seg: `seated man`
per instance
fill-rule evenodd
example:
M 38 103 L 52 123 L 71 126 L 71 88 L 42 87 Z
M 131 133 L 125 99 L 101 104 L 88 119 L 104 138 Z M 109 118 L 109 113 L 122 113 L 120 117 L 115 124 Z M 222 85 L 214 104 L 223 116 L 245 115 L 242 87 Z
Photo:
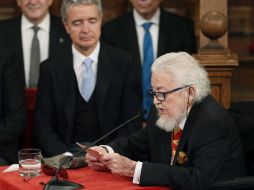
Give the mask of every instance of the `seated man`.
M 8 50 L 0 46 L 0 109 L 0 165 L 8 165 L 17 162 L 18 138 L 22 131 L 25 126 L 25 114 L 24 93 L 25 81 L 24 81 L 22 64 L 18 63 L 16 57 Z
M 62 55 L 49 59 L 41 64 L 36 107 L 35 123 L 34 132 L 39 146 L 42 150 L 45 157 L 55 156 L 67 152 L 77 155 L 81 149 L 75 143 L 80 142 L 84 144 L 88 144 L 94 141 L 134 115 L 141 109 L 139 71 L 139 66 L 133 60 L 129 53 L 106 44 L 99 41 L 101 32 L 102 14 L 101 0 L 64 0 L 62 6 L 62 16 L 65 27 L 72 41 L 72 46 L 69 47 L 68 51 L 63 51 Z M 131 124 L 105 139 L 103 143 L 107 143 L 116 138 L 127 136 L 138 129 L 132 126 L 139 126 Z
M 142 185 L 153 185 L 166 186 L 178 190 L 182 189 L 205 190 L 216 181 L 239 176 L 245 175 L 245 169 L 242 154 L 242 147 L 240 138 L 235 125 L 230 116 L 224 108 L 214 100 L 210 93 L 210 86 L 208 77 L 206 72 L 193 57 L 183 51 L 179 53 L 168 53 L 158 58 L 152 66 L 152 88 L 150 92 L 154 96 L 153 101 L 156 108 L 153 111 L 147 127 L 140 130 L 129 137 L 109 143 L 109 147 L 96 147 L 90 148 L 100 152 L 101 156 L 96 158 L 88 153 L 85 158 L 89 166 L 97 170 L 108 169 L 113 173 L 119 175 L 133 177 L 133 182 Z M 106 154 L 107 151 L 116 153 Z

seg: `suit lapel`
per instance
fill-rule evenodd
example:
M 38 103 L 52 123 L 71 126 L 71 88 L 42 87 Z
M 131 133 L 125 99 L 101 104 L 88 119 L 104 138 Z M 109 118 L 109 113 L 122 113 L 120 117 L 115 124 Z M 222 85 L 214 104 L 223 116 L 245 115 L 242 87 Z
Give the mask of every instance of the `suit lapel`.
M 23 54 L 22 39 L 21 24 L 21 17 L 19 17 L 17 21 L 18 21 L 16 25 L 16 27 L 14 31 L 17 31 L 16 35 L 17 37 L 17 42 L 16 40 L 15 44 L 18 44 L 18 51 L 17 51 L 19 55 L 18 55 L 21 59 L 23 64 L 23 68 L 24 68 L 24 64 L 23 59 L 24 61 Z
M 161 130 L 161 136 L 160 138 L 162 142 L 161 144 L 167 146 L 161 146 L 161 159 L 162 163 L 169 164 L 170 164 L 171 156 L 172 156 L 171 145 L 171 141 L 170 141 L 171 136 L 170 134 L 172 133 L 167 133 Z M 161 143 L 156 143 L 159 144 Z
M 54 54 L 59 53 L 55 51 L 59 51 L 60 45 L 61 44 L 65 43 L 64 41 L 64 39 L 65 41 L 64 36 L 60 36 L 59 32 L 58 31 L 62 29 L 58 27 L 59 24 L 54 16 L 50 15 L 50 30 L 49 35 L 50 33 L 49 40 L 49 56 L 52 56 Z
M 59 62 L 55 72 L 56 73 L 56 77 L 58 81 L 57 84 L 59 84 L 59 87 L 62 94 L 65 106 L 65 112 L 69 128 L 70 129 L 73 127 L 74 115 L 76 99 L 75 97 L 76 87 L 76 78 L 73 66 L 73 59 L 71 51 L 67 54 L 64 54 L 64 56 L 60 58 L 61 62 Z
M 134 19 L 133 14 L 131 14 L 131 18 L 130 23 L 131 26 L 129 28 L 130 31 L 128 31 L 130 35 L 125 35 L 130 37 L 130 39 L 128 39 L 129 44 L 130 48 L 135 50 L 135 54 L 134 55 L 137 59 L 140 64 L 141 62 L 141 58 L 139 49 L 138 40 L 136 28 L 136 25 Z
M 127 17 L 123 23 L 122 32 L 123 36 L 125 36 L 123 45 L 125 46 L 123 47 L 125 50 L 127 46 L 127 50 L 131 52 L 135 52 L 133 54 L 139 63 L 141 63 L 140 53 L 139 49 L 137 33 L 136 30 L 136 26 L 133 15 L 133 13 L 132 11 L 128 13 Z
M 167 52 L 167 46 L 171 44 L 169 44 L 169 39 L 171 35 L 171 31 L 167 29 L 167 27 L 165 23 L 166 22 L 165 19 L 166 19 L 165 16 L 165 12 L 162 8 L 161 10 L 161 13 L 159 27 L 159 33 L 158 48 L 157 57 L 161 56 L 162 55 Z
M 113 64 L 114 64 L 110 58 L 108 52 L 108 48 L 110 47 L 104 47 L 104 45 L 105 44 L 101 43 L 100 51 L 99 54 L 97 71 L 96 88 L 95 86 L 96 95 L 97 109 L 99 114 L 100 120 L 101 121 L 102 121 L 103 109 L 103 107 L 107 92 L 109 88 L 111 81 L 115 68 Z
M 20 64 L 21 62 L 24 69 L 24 63 L 22 42 L 22 38 L 21 23 L 21 17 L 16 17 L 11 24 L 10 22 L 10 27 L 8 31 L 7 32 L 9 33 L 8 36 L 13 36 L 13 38 L 9 38 L 8 40 L 13 47 L 15 47 L 16 52 L 20 62 Z
M 198 110 L 200 104 L 195 104 L 191 109 L 188 117 L 185 124 L 184 129 L 182 133 L 182 135 L 178 145 L 173 163 L 173 164 L 177 164 L 176 163 L 178 156 L 179 152 L 184 150 L 185 147 L 187 143 L 188 139 L 195 124 L 195 122 Z

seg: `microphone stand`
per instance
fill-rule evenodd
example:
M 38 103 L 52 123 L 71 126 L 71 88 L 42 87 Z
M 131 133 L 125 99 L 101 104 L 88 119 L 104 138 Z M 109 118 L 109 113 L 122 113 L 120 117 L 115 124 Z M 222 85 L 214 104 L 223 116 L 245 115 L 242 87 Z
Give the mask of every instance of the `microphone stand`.
M 124 126 L 130 122 L 138 118 L 146 113 L 146 110 L 143 110 L 141 111 L 133 117 L 121 124 L 112 130 L 96 140 L 88 146 L 80 151 L 74 155 L 69 157 L 64 158 L 62 162 L 60 163 L 58 168 L 57 168 L 55 176 L 53 176 L 49 182 L 44 186 L 43 190 L 73 190 L 80 189 L 84 188 L 84 186 L 78 183 L 62 179 L 59 179 L 59 172 L 60 170 L 66 162 L 71 162 L 74 157 L 85 151 L 91 147 L 95 145 L 106 137 L 110 135 Z
M 69 181 L 65 179 L 59 179 L 59 172 L 62 168 L 65 163 L 71 162 L 71 161 L 75 156 L 79 154 L 75 154 L 74 156 L 67 157 L 63 159 L 59 166 L 56 170 L 56 172 L 54 176 L 52 176 L 51 180 L 45 184 L 43 190 L 72 190 L 81 189 L 85 187 L 81 184 L 75 182 Z M 82 151 L 78 152 L 81 153 L 81 152 Z

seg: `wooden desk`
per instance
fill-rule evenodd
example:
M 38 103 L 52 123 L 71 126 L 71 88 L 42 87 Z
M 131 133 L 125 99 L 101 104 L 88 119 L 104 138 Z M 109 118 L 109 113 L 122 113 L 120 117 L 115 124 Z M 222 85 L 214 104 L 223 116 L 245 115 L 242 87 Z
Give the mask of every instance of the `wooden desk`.
M 133 184 L 130 178 L 124 177 L 116 176 L 108 172 L 102 172 L 94 171 L 88 167 L 72 170 L 68 170 L 69 180 L 75 182 L 79 183 L 85 186 L 85 190 L 164 190 L 169 189 L 164 187 L 142 187 L 138 185 Z M 47 183 L 51 177 L 44 174 L 43 173 L 39 176 L 34 178 L 29 181 L 23 181 L 23 178 L 19 176 L 18 172 L 3 173 L 2 171 L 8 167 L 0 167 L 0 190 L 42 190 L 43 186 L 38 183 L 42 182 Z

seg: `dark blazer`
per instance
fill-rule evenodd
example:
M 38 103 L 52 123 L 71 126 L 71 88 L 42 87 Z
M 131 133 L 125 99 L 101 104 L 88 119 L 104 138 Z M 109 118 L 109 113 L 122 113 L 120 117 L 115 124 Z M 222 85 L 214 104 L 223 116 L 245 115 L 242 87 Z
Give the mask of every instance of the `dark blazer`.
M 171 144 L 170 142 L 171 134 L 159 129 L 155 124 L 156 117 L 153 117 L 147 127 L 140 130 L 136 133 L 128 138 L 121 141 L 113 142 L 109 145 L 116 151 L 135 160 L 144 161 L 141 173 L 140 185 L 158 185 L 167 186 L 174 189 L 181 190 L 205 190 L 216 181 L 237 176 L 245 175 L 245 169 L 242 154 L 242 147 L 240 138 L 237 129 L 227 111 L 223 108 L 209 95 L 202 102 L 195 105 L 191 108 L 190 112 L 185 124 L 183 131 L 176 153 L 177 156 L 180 150 L 185 153 L 188 159 L 181 164 L 178 161 L 178 156 L 174 159 L 173 166 L 170 166 L 171 150 Z M 156 115 L 155 109 L 151 115 Z
M 245 101 L 241 102 L 234 102 L 228 110 L 235 122 L 237 126 L 242 140 L 244 152 L 246 167 L 249 175 L 254 175 L 254 102 L 252 101 Z
M 61 56 L 54 59 L 48 60 L 41 64 L 36 109 L 36 119 L 35 134 L 40 147 L 46 155 L 50 156 L 60 154 L 68 150 L 68 146 L 70 146 L 72 135 L 72 131 L 74 123 L 74 118 L 76 99 L 76 90 L 77 82 L 73 66 L 73 57 L 70 50 Z M 128 53 L 105 44 L 101 43 L 98 61 L 96 86 L 95 89 L 97 112 L 99 120 L 99 126 L 101 130 L 101 134 L 108 132 L 119 124 L 136 114 L 142 108 L 139 92 L 140 86 L 138 77 L 140 72 L 139 68 Z M 100 143 L 108 142 L 120 136 L 126 136 L 137 129 L 134 124 L 123 128 Z
M 187 19 L 161 9 L 161 13 L 159 27 L 158 50 L 157 55 L 158 57 L 166 53 L 172 52 L 185 51 L 189 53 L 194 53 L 196 50 L 196 40 L 194 30 L 193 22 Z M 132 53 L 135 57 L 139 63 L 141 62 L 135 23 L 132 10 L 124 15 L 106 23 L 105 24 L 102 29 L 101 39 L 106 42 L 112 45 L 123 49 Z
M 17 162 L 18 138 L 22 131 L 25 126 L 25 108 L 24 101 L 25 103 L 24 94 L 24 79 L 21 68 L 21 64 L 17 63 L 17 58 L 8 50 L 0 47 L 0 157 L 3 157 L 11 163 Z
M 15 17 L 8 20 L 1 21 L 0 24 L 0 44 L 4 44 L 7 47 L 11 49 L 15 50 L 18 56 L 21 61 L 22 65 L 24 64 L 23 61 L 22 38 L 21 29 L 21 16 L 17 17 Z M 71 44 L 68 34 L 67 34 L 65 29 L 60 18 L 55 16 L 50 15 L 50 24 L 49 45 L 49 57 L 62 53 L 64 50 L 64 48 L 69 47 Z

